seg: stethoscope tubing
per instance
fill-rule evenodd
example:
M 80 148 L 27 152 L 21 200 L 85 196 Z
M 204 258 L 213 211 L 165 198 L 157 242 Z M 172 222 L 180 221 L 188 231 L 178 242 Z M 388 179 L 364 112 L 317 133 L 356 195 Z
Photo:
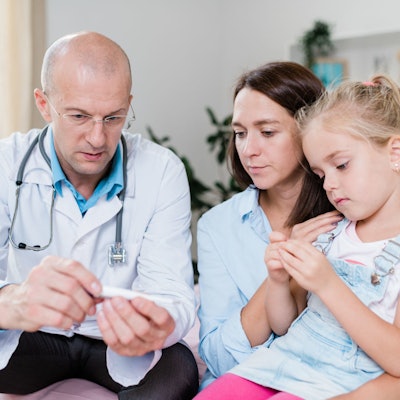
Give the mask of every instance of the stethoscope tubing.
M 53 189 L 50 211 L 50 233 L 49 242 L 43 246 L 31 246 L 24 243 L 16 244 L 12 237 L 13 232 L 19 205 L 19 198 L 20 190 L 22 185 L 25 168 L 35 146 L 38 145 L 42 156 L 50 168 L 51 170 L 51 161 L 44 148 L 44 139 L 48 129 L 48 124 L 36 137 L 31 144 L 22 159 L 17 173 L 16 182 L 16 193 L 15 208 L 9 231 L 9 240 L 13 247 L 20 249 L 36 251 L 41 251 L 47 249 L 52 242 L 53 236 L 53 213 L 55 196 L 56 194 L 54 186 L 52 184 L 52 191 Z M 121 208 L 117 214 L 116 221 L 115 246 L 120 248 L 122 245 L 122 220 L 124 203 L 127 180 L 127 150 L 126 139 L 121 132 L 121 140 L 123 156 L 123 187 L 118 196 L 122 204 Z

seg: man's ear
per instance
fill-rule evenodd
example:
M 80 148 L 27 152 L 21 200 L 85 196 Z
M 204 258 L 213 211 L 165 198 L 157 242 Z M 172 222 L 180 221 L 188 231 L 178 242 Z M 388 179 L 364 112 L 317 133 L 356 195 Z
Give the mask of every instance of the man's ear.
M 38 109 L 44 120 L 48 123 L 52 122 L 52 118 L 50 113 L 49 104 L 46 96 L 42 90 L 37 88 L 34 90 L 34 94 L 36 105 Z
M 389 149 L 390 161 L 392 169 L 397 172 L 400 172 L 400 135 L 396 135 L 391 138 L 388 144 L 389 145 Z

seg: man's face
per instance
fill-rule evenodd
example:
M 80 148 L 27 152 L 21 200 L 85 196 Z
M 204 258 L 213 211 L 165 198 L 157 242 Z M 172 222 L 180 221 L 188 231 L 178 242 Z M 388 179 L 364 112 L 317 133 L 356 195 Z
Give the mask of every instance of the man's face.
M 87 181 L 96 183 L 106 174 L 117 147 L 125 120 L 121 119 L 117 124 L 109 124 L 102 122 L 103 118 L 129 114 L 129 107 L 131 99 L 130 88 L 125 77 L 121 74 L 116 73 L 109 75 L 94 72 L 88 68 L 76 66 L 72 68 L 60 68 L 54 72 L 54 90 L 46 96 L 53 129 L 55 149 L 62 169 L 72 184 L 76 187 Z M 84 124 L 80 120 L 85 120 Z

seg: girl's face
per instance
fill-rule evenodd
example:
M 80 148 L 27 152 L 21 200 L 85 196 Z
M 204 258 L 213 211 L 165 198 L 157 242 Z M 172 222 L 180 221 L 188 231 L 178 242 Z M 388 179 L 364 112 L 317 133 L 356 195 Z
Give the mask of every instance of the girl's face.
M 295 140 L 297 129 L 294 119 L 287 110 L 260 92 L 246 88 L 244 88 L 237 95 L 234 102 L 232 125 L 235 136 L 235 144 L 242 165 L 251 178 L 256 187 L 262 190 L 269 189 L 279 185 L 291 187 L 298 183 L 304 172 L 299 163 L 302 157 L 301 147 Z
M 331 203 L 350 220 L 357 221 L 370 221 L 377 216 L 384 216 L 383 221 L 392 219 L 400 210 L 399 174 L 392 170 L 391 155 L 391 142 L 384 146 L 379 147 L 368 141 L 339 130 L 334 132 L 326 129 L 315 120 L 302 140 L 304 153 L 309 162 L 312 169 L 324 182 L 324 188 Z

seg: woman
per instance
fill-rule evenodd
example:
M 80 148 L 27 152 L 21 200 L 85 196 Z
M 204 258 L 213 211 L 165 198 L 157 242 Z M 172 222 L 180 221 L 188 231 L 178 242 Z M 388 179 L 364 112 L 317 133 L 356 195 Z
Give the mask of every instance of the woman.
M 322 83 L 307 68 L 292 62 L 275 62 L 264 65 L 241 76 L 235 89 L 232 126 L 233 130 L 228 153 L 232 175 L 245 190 L 203 215 L 198 224 L 198 262 L 201 303 L 199 314 L 201 324 L 199 352 L 207 367 L 201 388 L 245 359 L 260 346 L 267 346 L 274 339 L 266 317 L 264 304 L 267 270 L 264 261 L 264 254 L 271 230 L 283 231 L 287 236 L 302 237 L 311 242 L 321 233 L 331 230 L 342 217 L 335 211 L 327 212 L 333 209 L 327 199 L 320 182 L 311 171 L 301 149 L 294 115 L 298 109 L 315 101 L 324 90 Z

